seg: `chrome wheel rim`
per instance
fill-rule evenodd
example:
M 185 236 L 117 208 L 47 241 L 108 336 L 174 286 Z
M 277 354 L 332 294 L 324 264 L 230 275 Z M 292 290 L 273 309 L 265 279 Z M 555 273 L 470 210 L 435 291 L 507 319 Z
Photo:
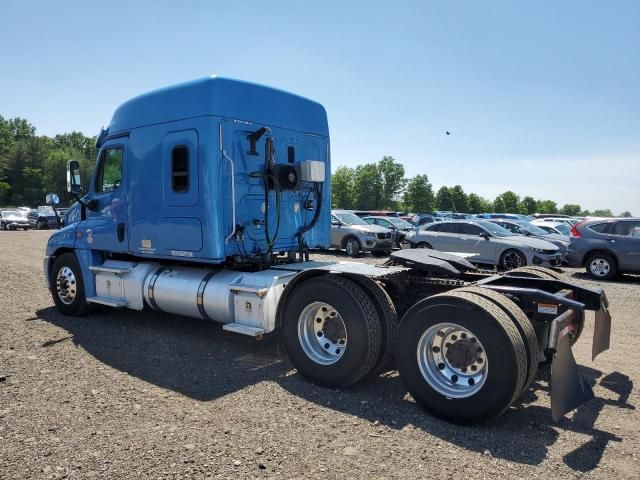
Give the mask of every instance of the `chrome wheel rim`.
M 344 321 L 336 309 L 330 305 L 323 302 L 312 302 L 300 314 L 298 322 L 298 332 L 299 342 L 305 354 L 313 361 L 321 365 L 330 365 L 336 363 L 343 355 L 347 347 L 347 333 Z
M 594 258 L 590 263 L 590 270 L 593 275 L 599 277 L 604 277 L 609 274 L 611 268 L 610 264 L 606 259 L 602 258 Z
M 480 390 L 486 381 L 488 370 L 488 360 L 483 345 L 471 331 L 459 325 L 452 323 L 441 323 L 428 328 L 421 337 L 417 346 L 417 359 L 420 372 L 427 383 L 440 394 L 449 398 L 466 398 L 472 396 Z
M 68 305 L 72 303 L 76 297 L 77 290 L 76 279 L 72 270 L 68 267 L 64 266 L 59 271 L 56 278 L 56 288 L 58 297 L 64 304 Z
M 504 257 L 503 261 L 503 265 L 505 269 L 509 270 L 523 266 L 522 256 L 517 252 L 513 251 L 511 252 L 507 252 Z

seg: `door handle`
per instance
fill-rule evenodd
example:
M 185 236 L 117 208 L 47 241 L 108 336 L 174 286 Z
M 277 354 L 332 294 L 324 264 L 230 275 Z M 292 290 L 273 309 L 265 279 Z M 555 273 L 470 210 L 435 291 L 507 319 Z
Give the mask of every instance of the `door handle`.
M 117 227 L 117 234 L 118 240 L 119 242 L 123 242 L 125 237 L 125 224 L 123 223 L 119 223 Z

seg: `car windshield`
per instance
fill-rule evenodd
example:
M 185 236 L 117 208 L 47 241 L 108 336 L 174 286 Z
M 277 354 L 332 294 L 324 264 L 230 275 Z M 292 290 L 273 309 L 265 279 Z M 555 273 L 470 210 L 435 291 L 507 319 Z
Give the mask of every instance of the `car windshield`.
M 529 222 L 524 221 L 520 221 L 515 223 L 519 224 L 518 225 L 522 226 L 525 230 L 534 235 L 548 235 L 551 233 Z
M 52 207 L 44 207 L 40 206 L 42 207 L 38 207 L 38 212 L 42 215 L 54 215 L 54 212 Z
M 560 223 L 556 224 L 550 225 L 554 228 L 562 233 L 562 234 L 569 235 L 570 231 L 570 230 L 569 226 L 565 223 Z
M 413 226 L 412 224 L 400 218 L 399 218 L 390 217 L 385 219 L 388 220 L 388 221 L 398 228 L 402 229 L 405 228 L 412 228 Z
M 514 234 L 502 227 L 491 222 L 485 221 L 480 221 L 476 223 L 492 234 L 498 237 L 504 237 L 513 236 Z
M 6 210 L 2 212 L 2 216 L 5 217 L 7 217 L 13 215 L 18 216 L 22 216 L 20 213 L 14 210 Z
M 361 218 L 356 215 L 352 213 L 336 213 L 335 216 L 343 223 L 349 225 L 368 225 L 368 223 Z

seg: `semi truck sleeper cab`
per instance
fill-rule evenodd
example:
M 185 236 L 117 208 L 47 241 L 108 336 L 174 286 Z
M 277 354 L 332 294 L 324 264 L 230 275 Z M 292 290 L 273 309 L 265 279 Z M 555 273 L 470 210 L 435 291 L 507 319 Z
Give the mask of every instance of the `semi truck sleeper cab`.
M 138 310 L 146 308 L 223 323 L 223 330 L 259 337 L 280 328 L 290 360 L 303 376 L 322 387 L 345 388 L 369 375 L 397 368 L 412 397 L 436 416 L 467 424 L 495 417 L 507 409 L 532 383 L 540 361 L 552 360 L 552 413 L 555 420 L 594 395 L 583 383 L 570 347 L 580 337 L 588 310 L 596 311 L 593 357 L 609 347 L 610 320 L 605 292 L 565 283 L 555 272 L 531 266 L 504 273 L 481 271 L 462 258 L 431 250 L 396 251 L 382 267 L 348 262 L 331 263 L 310 261 L 310 249 L 330 246 L 331 211 L 329 135 L 326 112 L 320 104 L 280 90 L 219 77 L 208 77 L 144 94 L 121 105 L 98 137 L 98 160 L 85 192 L 81 187 L 78 162 L 68 164 L 67 188 L 79 201 L 67 214 L 65 227 L 50 236 L 44 260 L 45 277 L 57 308 L 66 315 L 85 315 L 97 305 Z

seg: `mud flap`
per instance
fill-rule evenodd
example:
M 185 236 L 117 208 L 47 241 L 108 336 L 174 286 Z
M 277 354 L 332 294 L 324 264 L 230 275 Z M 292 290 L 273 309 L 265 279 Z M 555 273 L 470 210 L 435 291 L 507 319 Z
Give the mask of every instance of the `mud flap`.
M 592 361 L 597 355 L 610 348 L 611 316 L 608 310 L 608 302 L 603 292 L 601 304 L 601 308 L 595 313 L 595 322 L 592 349 Z
M 556 422 L 566 414 L 594 397 L 593 391 L 584 379 L 579 370 L 572 352 L 568 335 L 561 335 L 557 343 L 556 352 L 552 364 L 551 387 L 551 400 L 552 418 Z

